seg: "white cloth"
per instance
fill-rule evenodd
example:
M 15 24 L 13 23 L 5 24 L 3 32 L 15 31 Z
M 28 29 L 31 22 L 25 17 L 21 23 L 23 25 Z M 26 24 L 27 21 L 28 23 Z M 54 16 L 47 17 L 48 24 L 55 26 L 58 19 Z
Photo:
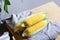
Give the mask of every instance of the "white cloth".
M 0 35 L 0 40 L 10 40 L 9 33 L 8 32 L 4 32 L 4 33 L 1 37 Z
M 30 11 L 30 10 L 26 10 L 26 11 L 21 12 L 17 14 L 12 14 L 12 23 L 16 24 L 19 20 L 22 20 L 29 16 L 29 15 L 33 14 L 35 14 Z
M 54 40 L 60 33 L 60 25 L 54 22 L 50 21 L 46 27 L 34 35 L 32 35 L 32 36 L 27 39 L 29 40 Z

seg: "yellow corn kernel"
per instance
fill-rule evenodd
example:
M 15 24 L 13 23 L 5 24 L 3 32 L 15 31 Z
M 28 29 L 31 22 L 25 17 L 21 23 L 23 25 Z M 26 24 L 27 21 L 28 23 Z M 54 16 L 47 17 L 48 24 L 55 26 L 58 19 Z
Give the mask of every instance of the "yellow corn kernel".
M 26 37 L 24 36 L 30 36 L 36 33 L 46 26 L 47 24 L 47 20 L 45 20 L 40 22 L 39 22 L 36 24 L 32 26 L 27 28 L 23 33 L 22 36 Z
M 25 24 L 28 26 L 26 27 L 31 26 L 34 24 L 42 20 L 46 17 L 46 14 L 41 13 L 37 13 L 37 14 L 32 15 L 25 19 Z

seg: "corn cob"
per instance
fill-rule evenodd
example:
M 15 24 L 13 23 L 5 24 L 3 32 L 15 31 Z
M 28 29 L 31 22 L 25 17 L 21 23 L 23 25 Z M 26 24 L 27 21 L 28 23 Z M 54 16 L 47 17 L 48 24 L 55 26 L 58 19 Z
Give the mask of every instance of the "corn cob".
M 14 28 L 14 31 L 17 32 L 19 30 L 20 31 L 24 30 L 24 28 L 32 25 L 38 22 L 46 17 L 46 13 L 45 12 L 43 13 L 38 13 L 28 17 L 28 18 L 21 20 L 17 22 Z M 25 19 L 25 23 L 24 21 Z M 32 20 L 33 20 L 33 21 L 32 22 Z M 26 27 L 26 25 L 27 25 L 27 26 Z
M 48 21 L 46 20 L 42 20 L 44 21 L 39 22 L 32 26 L 27 28 L 23 33 L 22 35 L 23 37 L 28 36 L 30 36 L 36 33 L 42 29 L 47 25 Z
M 39 13 L 32 15 L 25 19 L 25 22 L 24 23 L 28 26 L 26 27 L 30 26 L 29 27 L 38 22 L 42 20 L 46 17 L 46 14 L 42 13 Z

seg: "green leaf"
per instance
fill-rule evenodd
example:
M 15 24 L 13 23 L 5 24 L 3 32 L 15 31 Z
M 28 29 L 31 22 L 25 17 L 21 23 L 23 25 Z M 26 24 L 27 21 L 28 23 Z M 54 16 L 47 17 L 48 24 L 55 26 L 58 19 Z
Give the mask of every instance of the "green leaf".
M 8 13 L 8 5 L 4 5 L 4 11 Z
M 1 3 L 3 1 L 1 0 L 0 0 Z
M 4 11 L 8 13 L 8 5 L 10 5 L 10 1 L 9 0 L 5 0 L 4 9 Z
M 1 7 L 0 9 L 0 13 L 2 11 Z
M 5 5 L 10 5 L 10 1 L 9 0 L 5 0 Z

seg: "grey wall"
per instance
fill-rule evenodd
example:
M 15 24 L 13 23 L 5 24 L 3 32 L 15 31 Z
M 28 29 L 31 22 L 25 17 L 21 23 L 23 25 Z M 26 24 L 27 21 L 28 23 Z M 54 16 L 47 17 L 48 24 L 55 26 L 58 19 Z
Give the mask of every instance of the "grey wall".
M 5 13 L 4 10 L 1 12 L 1 19 L 5 19 L 7 17 L 11 17 L 9 16 L 13 13 L 17 13 L 16 14 L 21 12 L 22 11 L 29 9 L 31 9 L 44 4 L 45 3 L 52 1 L 56 2 L 58 6 L 59 5 L 60 7 L 60 0 L 10 0 L 11 4 L 9 7 L 9 14 L 3 14 Z M 2 3 L 2 5 L 3 5 L 3 4 Z

